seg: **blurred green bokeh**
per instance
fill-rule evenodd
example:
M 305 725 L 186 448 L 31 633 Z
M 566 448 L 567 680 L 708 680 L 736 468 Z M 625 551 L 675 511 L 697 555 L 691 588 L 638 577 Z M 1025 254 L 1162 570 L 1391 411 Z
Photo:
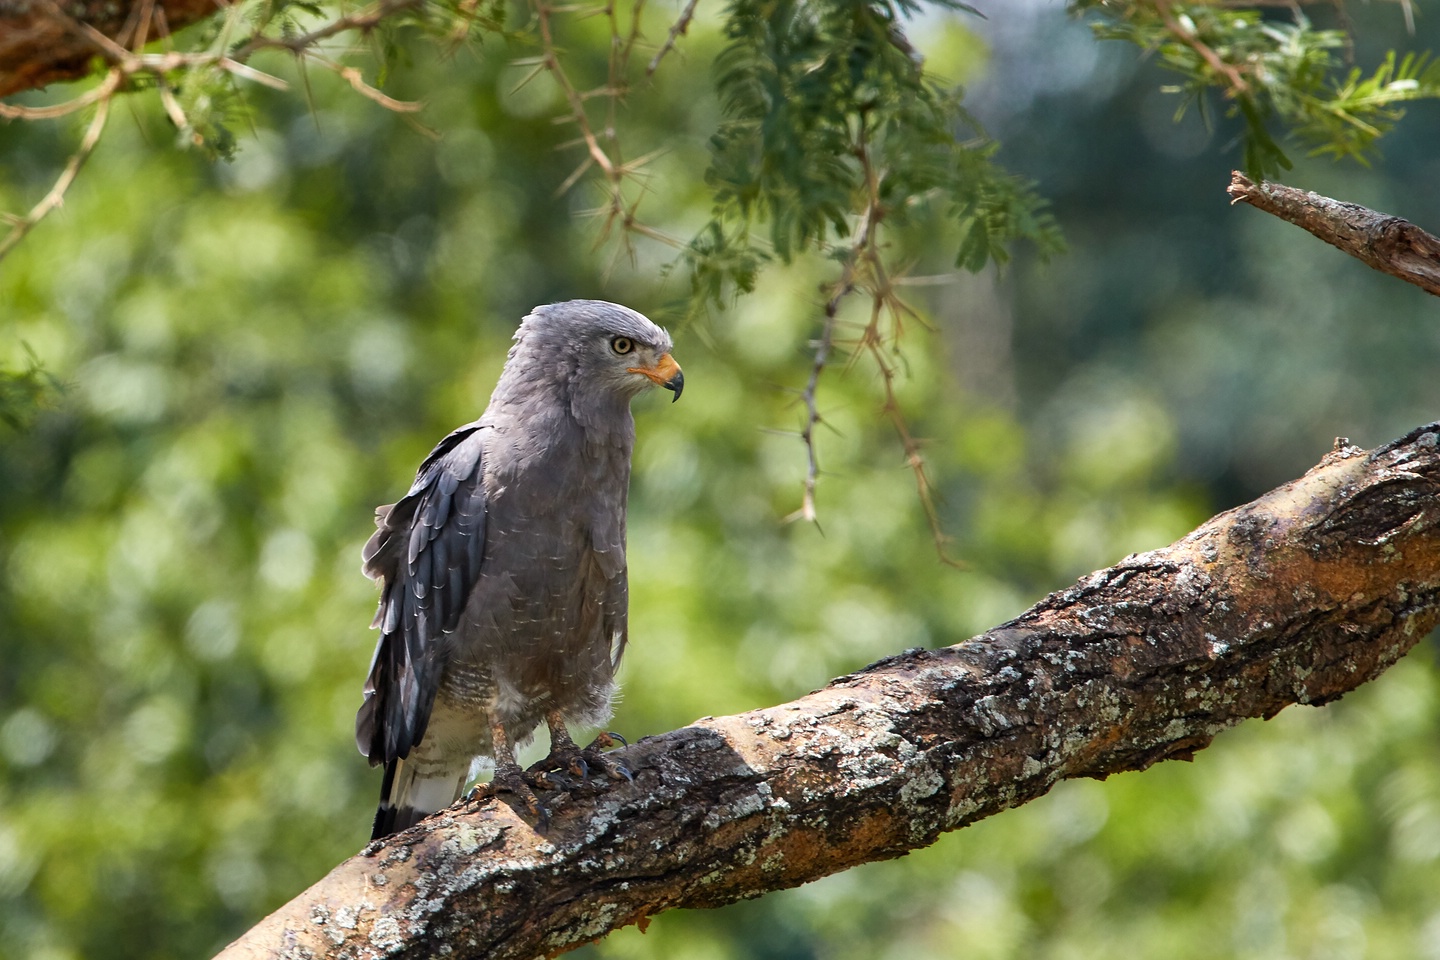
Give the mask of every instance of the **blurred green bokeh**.
M 1255 211 L 1227 207 L 1230 131 L 1172 122 L 1157 72 L 1048 8 L 1019 4 L 984 23 L 937 16 L 912 33 L 923 52 L 967 85 L 1012 168 L 1037 178 L 1067 233 L 1072 252 L 1045 265 L 1021 253 L 1007 271 L 911 289 L 929 324 L 906 335 L 900 390 L 911 428 L 925 445 L 959 571 L 940 564 L 909 472 L 879 410 L 880 387 L 865 363 L 833 370 L 822 386 L 820 528 L 782 521 L 798 505 L 804 462 L 797 398 L 832 264 L 811 260 L 773 271 L 730 311 L 683 323 L 684 282 L 667 248 L 640 242 L 633 258 L 597 241 L 587 186 L 555 194 L 577 160 L 553 81 L 509 64 L 528 52 L 496 41 L 446 57 L 417 42 L 390 80 L 395 95 L 424 97 L 431 141 L 329 75 L 310 75 L 307 98 L 259 90 L 233 164 L 178 150 L 156 104 L 131 97 L 65 203 L 0 266 L 0 370 L 25 370 L 30 352 L 63 388 L 30 424 L 0 433 L 0 958 L 206 957 L 364 844 L 379 783 L 351 743 L 376 589 L 358 570 L 374 504 L 394 501 L 435 439 L 482 410 L 518 319 L 534 304 L 581 296 L 620 300 L 672 325 L 688 384 L 683 404 L 640 401 L 631 518 L 632 639 L 614 728 L 632 737 L 792 698 L 892 651 L 962 641 L 1089 571 L 1173 540 L 1207 517 L 1303 472 L 1342 434 L 1370 447 L 1440 415 L 1440 329 L 1432 300 Z M 929 850 L 720 911 L 670 914 L 586 949 L 590 957 L 743 958 L 1440 958 L 1440 687 L 1429 642 L 1379 681 L 1325 710 L 1296 709 L 1225 735 L 1192 764 L 1061 786 L 1043 800 L 949 836 Z M 705 142 L 717 118 L 707 66 L 721 39 L 704 18 L 655 82 L 634 92 L 622 116 L 628 156 L 668 148 L 652 165 L 643 219 L 685 237 L 708 216 Z M 1440 227 L 1440 111 L 1417 106 L 1373 169 L 1301 162 L 1291 182 Z M 27 209 L 72 149 L 79 123 L 0 125 L 0 209 Z M 1355 12 L 1362 45 L 1424 48 L 1387 9 Z M 570 37 L 578 62 L 603 63 L 603 32 Z

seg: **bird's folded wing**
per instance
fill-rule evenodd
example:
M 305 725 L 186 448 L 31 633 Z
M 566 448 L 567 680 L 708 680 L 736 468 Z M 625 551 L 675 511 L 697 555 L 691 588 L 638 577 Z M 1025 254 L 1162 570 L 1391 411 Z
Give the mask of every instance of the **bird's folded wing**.
M 406 756 L 424 734 L 443 669 L 440 645 L 444 634 L 456 628 L 483 563 L 487 506 L 483 478 L 485 429 L 473 423 L 455 431 L 442 440 L 424 461 L 407 496 L 392 506 L 376 509 L 377 530 L 363 549 L 363 572 L 382 583 L 381 598 L 373 625 L 381 631 L 356 720 L 357 747 L 374 764 Z

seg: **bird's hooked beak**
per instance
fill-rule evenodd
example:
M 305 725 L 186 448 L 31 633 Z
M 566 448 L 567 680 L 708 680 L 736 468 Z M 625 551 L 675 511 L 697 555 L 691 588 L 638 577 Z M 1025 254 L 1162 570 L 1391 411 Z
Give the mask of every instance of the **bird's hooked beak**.
M 653 367 L 637 367 L 627 368 L 627 372 L 645 376 L 657 385 L 674 392 L 672 402 L 677 401 L 683 392 L 684 376 L 680 367 L 668 352 L 661 356 Z

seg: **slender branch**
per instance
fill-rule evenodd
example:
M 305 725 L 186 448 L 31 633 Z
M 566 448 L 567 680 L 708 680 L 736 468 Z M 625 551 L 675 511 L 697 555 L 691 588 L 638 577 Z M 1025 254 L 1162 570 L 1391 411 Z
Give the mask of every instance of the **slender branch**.
M 110 102 L 137 74 L 153 77 L 163 107 L 176 128 L 201 143 L 176 95 L 171 72 L 216 69 L 279 89 L 288 89 L 284 81 L 246 65 L 245 61 L 259 50 L 278 47 L 320 63 L 343 78 L 356 92 L 403 116 L 422 109 L 420 104 L 395 100 L 364 81 L 359 71 L 323 57 L 313 49 L 318 43 L 349 30 L 368 31 L 399 11 L 421 6 L 425 0 L 380 0 L 360 11 L 340 17 L 310 32 L 292 37 L 255 36 L 232 53 L 226 53 L 233 12 L 219 41 L 207 52 L 142 52 L 154 25 L 158 36 L 168 37 L 171 23 L 186 24 L 193 19 L 176 5 L 191 0 L 170 0 L 171 13 L 158 0 L 139 0 L 122 21 L 104 20 L 108 31 L 73 15 L 52 0 L 35 0 L 27 15 L 33 20 L 39 10 L 40 24 L 26 20 L 26 35 L 19 42 L 54 47 L 54 58 L 74 57 L 79 48 L 87 71 L 90 57 L 97 54 L 111 64 L 103 84 L 62 104 L 37 108 L 0 104 L 0 117 L 27 120 L 56 119 L 96 103 L 97 114 L 79 148 L 47 195 L 25 217 L 6 217 L 13 227 L 0 244 L 1 259 L 42 219 L 61 204 L 66 190 L 97 143 L 108 116 Z M 18 79 L 4 74 L 5 57 L 12 54 L 12 43 L 0 42 L 0 94 L 13 92 L 70 74 L 42 68 Z M 0 41 L 5 40 L 4 28 L 16 30 L 15 15 L 0 13 Z M 200 0 L 207 14 L 218 9 L 214 0 Z M 424 133 L 432 133 L 407 117 L 407 121 Z M 133 43 L 134 51 L 125 48 L 122 41 Z
M 290 957 L 527 958 L 556 954 L 674 907 L 716 906 L 927 846 L 943 833 L 1037 798 L 1062 779 L 1105 776 L 1191 755 L 1246 717 L 1270 717 L 1288 705 L 1327 703 L 1385 671 L 1440 621 L 1440 422 L 1376 450 L 1338 449 L 1302 478 L 1212 520 L 1168 548 L 1133 556 L 1046 598 L 1018 618 L 960 645 L 893 656 L 793 702 L 730 717 L 707 718 L 622 751 L 636 782 L 592 793 L 549 793 L 550 826 L 543 836 L 505 803 L 463 804 L 365 849 L 227 948 L 223 960 Z
M 618 106 L 629 90 L 627 78 L 630 57 L 641 38 L 641 19 L 646 0 L 634 0 L 624 29 L 614 0 L 590 12 L 607 17 L 610 35 L 607 83 L 592 90 L 581 91 L 564 67 L 553 27 L 553 13 L 568 9 L 542 0 L 534 0 L 542 53 L 533 61 L 516 61 L 520 64 L 532 63 L 549 72 L 559 86 L 569 106 L 569 113 L 556 121 L 573 123 L 581 136 L 561 147 L 583 145 L 587 154 L 556 190 L 558 195 L 567 192 L 592 169 L 598 169 L 604 195 L 603 204 L 584 213 L 602 220 L 596 239 L 596 247 L 606 243 L 618 227 L 619 243 L 605 275 L 623 252 L 635 258 L 631 237 L 636 234 L 678 245 L 671 239 L 639 222 L 638 208 L 646 193 L 642 171 L 646 164 L 665 150 L 657 150 L 633 160 L 624 161 L 618 135 Z M 605 101 L 604 124 L 598 131 L 587 109 L 587 102 L 598 98 Z M 627 184 L 638 187 L 633 199 L 627 199 Z
M 695 14 L 699 0 L 687 0 L 686 5 L 678 18 L 670 28 L 666 39 L 651 60 L 647 68 L 647 76 L 651 76 L 655 73 L 664 57 L 674 48 L 678 38 L 686 34 Z
M 19 105 L 0 103 L 0 116 L 12 119 L 32 120 L 57 119 L 75 112 L 111 95 L 114 91 L 102 85 L 96 87 L 77 97 L 48 107 L 27 107 Z
M 875 253 L 876 233 L 884 212 L 879 199 L 878 181 L 870 157 L 867 131 L 863 116 L 859 121 L 854 152 L 861 166 L 866 188 L 866 200 L 840 275 L 831 286 L 831 294 L 826 302 L 820 338 L 816 341 L 807 386 L 800 392 L 805 408 L 805 421 L 799 434 L 807 454 L 807 468 L 803 486 L 801 507 L 786 520 L 802 519 L 811 523 L 818 523 L 816 491 L 820 471 L 815 431 L 822 419 L 818 404 L 818 384 L 832 352 L 838 313 L 843 300 L 855 290 L 857 277 L 862 269 L 879 262 Z
M 50 190 L 31 210 L 26 216 L 12 219 L 10 232 L 0 243 L 0 260 L 37 224 L 47 215 L 63 203 L 64 196 L 82 167 L 95 148 L 107 122 L 112 93 L 118 88 L 122 75 L 118 70 L 112 70 L 101 85 L 107 92 L 98 99 L 95 113 L 76 151 L 70 158 L 60 176 Z
M 862 334 L 862 341 L 881 375 L 884 394 L 883 410 L 901 442 L 907 465 L 913 473 L 918 494 L 938 557 L 945 565 L 963 566 L 950 556 L 946 548 L 949 539 L 942 527 L 932 485 L 929 479 L 921 443 L 911 432 L 895 391 L 896 370 L 884 353 L 885 340 L 880 331 L 880 318 L 888 312 L 892 319 L 890 342 L 897 345 L 902 332 L 902 316 L 918 316 L 896 293 L 878 243 L 878 221 L 885 216 L 880 193 L 880 177 L 866 151 L 861 151 L 861 159 L 872 215 L 877 224 L 867 239 L 865 254 L 870 274 L 869 285 L 872 298 L 871 319 Z
M 227 57 L 223 57 L 216 61 L 218 66 L 237 77 L 243 78 L 282 91 L 289 90 L 289 85 L 284 80 Z
M 570 106 L 572 118 L 579 129 L 591 161 L 609 178 L 615 168 L 609 156 L 600 145 L 590 125 L 582 97 L 561 64 L 554 38 L 551 23 L 552 6 L 545 0 L 537 0 L 535 5 L 544 55 L 544 64 L 556 81 Z
M 907 465 L 913 473 L 918 494 L 938 557 L 944 564 L 962 568 L 962 563 L 951 557 L 945 548 L 950 538 L 944 532 L 935 500 L 934 489 L 928 475 L 921 443 L 911 432 L 895 393 L 895 368 L 882 352 L 882 343 L 878 337 L 869 335 L 870 329 L 878 329 L 878 318 L 872 317 L 871 327 L 867 328 L 864 343 L 881 375 L 885 397 L 883 410 L 901 442 Z M 881 304 L 877 299 L 876 310 L 877 315 Z
M 423 103 L 411 101 L 400 101 L 385 94 L 378 89 L 365 82 L 359 70 L 353 67 L 348 67 L 310 51 L 306 55 L 309 60 L 320 64 L 333 71 L 348 83 L 356 92 L 389 110 L 399 113 L 415 113 L 425 108 Z
M 820 378 L 828 363 L 834 342 L 834 335 L 840 303 L 854 290 L 853 280 L 856 258 L 853 253 L 833 287 L 824 309 L 824 319 L 819 337 L 815 344 L 808 381 L 801 394 L 805 407 L 805 422 L 799 434 L 807 453 L 807 472 L 803 483 L 802 506 L 787 518 L 787 522 L 799 519 L 818 524 L 818 513 L 816 505 L 816 491 L 820 470 L 815 430 L 822 420 L 817 397 Z
M 285 48 L 297 54 L 333 36 L 354 30 L 365 32 L 373 29 L 387 18 L 399 12 L 423 6 L 425 0 L 380 0 L 370 6 L 353 14 L 340 17 L 310 32 L 292 37 L 256 36 L 231 55 L 235 59 L 243 62 L 260 49 L 273 48 Z
M 870 318 L 862 330 L 850 362 L 867 352 L 880 375 L 884 397 L 882 410 L 902 444 L 906 464 L 912 471 L 939 560 L 953 566 L 962 566 L 949 556 L 933 489 L 927 471 L 921 442 L 911 433 L 895 391 L 897 372 L 884 350 L 887 342 L 894 346 L 902 332 L 902 315 L 917 316 L 899 297 L 881 251 L 880 228 L 886 212 L 881 197 L 882 175 L 873 162 L 865 117 L 859 119 L 853 150 L 863 178 L 864 206 L 839 278 L 832 284 L 820 336 L 815 342 L 808 382 L 800 394 L 805 406 L 805 419 L 799 434 L 807 454 L 807 467 L 802 489 L 802 506 L 786 519 L 817 523 L 816 489 L 820 470 L 814 429 L 823 421 L 817 402 L 818 385 L 833 348 L 839 308 L 843 299 L 859 289 L 871 296 Z M 887 314 L 893 319 L 888 339 L 881 331 L 881 318 Z
M 190 130 L 190 123 L 172 89 L 169 83 L 161 77 L 157 78 L 160 98 L 163 106 L 175 127 L 182 132 Z
M 1179 22 L 1174 15 L 1171 3 L 1167 0 L 1154 0 L 1154 5 L 1166 28 L 1171 34 L 1195 51 L 1212 69 L 1226 78 L 1229 86 L 1227 96 L 1233 97 L 1249 92 L 1249 86 L 1236 67 L 1224 61 L 1215 50 L 1201 40 L 1193 29 Z
M 1430 294 L 1440 296 L 1440 239 L 1406 220 L 1281 184 L 1269 182 L 1256 183 L 1236 170 L 1227 191 L 1235 203 L 1244 202 L 1305 229 L 1326 242 L 1374 268 L 1420 287 Z

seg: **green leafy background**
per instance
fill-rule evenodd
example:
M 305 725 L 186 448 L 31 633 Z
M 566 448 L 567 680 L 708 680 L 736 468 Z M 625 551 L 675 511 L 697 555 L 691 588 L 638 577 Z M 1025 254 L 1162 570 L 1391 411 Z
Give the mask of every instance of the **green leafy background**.
M 798 506 L 804 466 L 798 399 L 835 262 L 801 255 L 765 271 L 734 305 L 697 313 L 676 250 L 640 239 L 631 254 L 598 236 L 592 183 L 555 193 L 579 160 L 554 81 L 511 62 L 535 50 L 503 37 L 447 55 L 401 32 L 386 91 L 425 99 L 432 140 L 321 71 L 297 94 L 246 90 L 252 108 L 227 120 L 240 148 L 230 163 L 173 148 L 174 132 L 151 99 L 129 98 L 68 198 L 0 267 L 0 392 L 0 616 L 0 956 L 43 959 L 207 956 L 364 844 L 379 780 L 351 743 L 376 589 L 357 569 L 373 506 L 395 499 L 434 440 L 482 409 L 517 321 L 535 303 L 592 296 L 624 301 L 671 325 L 688 379 L 684 402 L 640 401 L 631 518 L 632 637 L 614 729 L 633 737 L 792 698 L 892 651 L 962 641 L 1094 568 L 1169 542 L 1209 516 L 1301 473 L 1343 435 L 1369 447 L 1440 415 L 1440 332 L 1434 301 L 1223 195 L 1242 132 L 1219 99 L 1180 118 L 1163 69 L 1048 8 L 1017 4 L 976 18 L 925 10 L 905 28 L 935 74 L 971 86 L 970 107 L 1004 146 L 997 159 L 1048 196 L 1070 250 L 1045 262 L 1023 243 L 1006 269 L 905 289 L 923 318 L 902 339 L 900 401 L 926 452 L 959 571 L 939 563 L 912 477 L 882 416 L 874 368 L 837 362 L 820 387 L 821 527 L 782 522 Z M 1323 710 L 1295 708 L 1224 735 L 1192 763 L 1060 786 L 1044 799 L 944 838 L 931 849 L 723 910 L 673 913 L 585 949 L 585 957 L 743 958 L 1440 957 L 1440 690 L 1429 641 L 1379 681 Z M 702 172 L 722 113 L 711 66 L 728 39 L 703 8 L 690 38 L 620 110 L 628 156 L 667 148 L 645 168 L 642 220 L 688 238 L 718 214 Z M 1418 103 L 1367 168 L 1298 157 L 1289 181 L 1440 228 L 1440 112 Z M 0 125 L 0 209 L 28 209 L 72 150 L 82 121 Z M 964 238 L 955 217 L 929 216 L 902 239 L 916 275 L 944 272 Z M 1357 61 L 1375 64 L 1391 46 L 1423 50 L 1434 25 L 1409 38 L 1393 8 L 1356 8 Z M 565 38 L 576 70 L 603 77 L 608 34 L 582 23 Z M 254 61 L 301 84 L 283 57 Z

